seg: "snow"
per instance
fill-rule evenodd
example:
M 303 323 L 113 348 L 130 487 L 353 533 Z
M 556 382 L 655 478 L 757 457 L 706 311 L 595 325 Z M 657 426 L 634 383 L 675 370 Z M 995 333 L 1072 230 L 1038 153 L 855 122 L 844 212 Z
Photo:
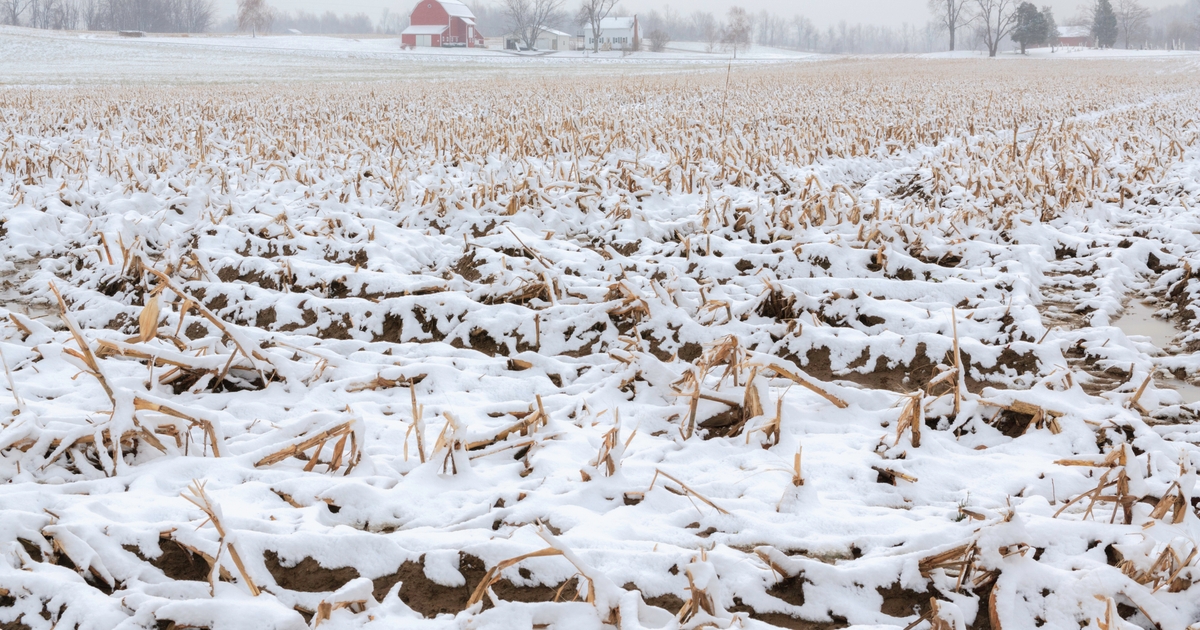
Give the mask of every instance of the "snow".
M 447 25 L 411 25 L 404 30 L 401 34 L 404 35 L 409 35 L 440 34 L 449 28 Z
M 441 4 L 443 8 L 450 15 L 465 18 L 473 18 L 475 17 L 472 11 L 464 4 L 455 0 L 436 0 Z
M 202 84 L 252 82 L 394 80 L 404 78 L 476 75 L 503 70 L 520 73 L 532 68 L 557 74 L 676 72 L 731 63 L 730 54 L 705 54 L 701 45 L 673 44 L 665 53 L 637 53 L 572 51 L 526 54 L 490 49 L 466 48 L 432 48 L 402 49 L 399 37 L 346 37 L 299 35 L 253 37 L 246 35 L 156 36 L 133 39 L 98 33 L 66 33 L 0 26 L 0 84 L 34 85 L 138 83 Z M 811 60 L 820 56 L 775 49 L 755 47 L 738 55 L 737 64 L 770 63 Z
M 0 30 L 0 118 L 0 344 L 6 369 L 0 404 L 0 620 L 38 628 L 445 628 L 764 628 L 779 620 L 895 630 L 936 614 L 941 627 L 965 628 L 990 610 L 1008 628 L 1099 628 L 1110 608 L 1140 625 L 1182 630 L 1200 619 L 1195 483 L 1200 451 L 1197 412 L 1157 376 L 1195 378 L 1200 256 L 1200 73 L 1183 54 L 1072 64 L 824 58 L 756 48 L 733 64 L 684 44 L 670 56 L 522 57 L 487 51 L 399 52 L 395 40 L 304 37 L 118 38 Z M 1181 329 L 1177 348 L 1159 348 L 1112 325 L 1130 299 L 1150 300 Z M 435 98 L 447 77 L 479 79 L 454 99 Z M 722 436 L 721 416 L 733 408 L 745 425 Z M 489 590 L 485 566 L 505 580 Z M 417 591 L 442 592 L 432 607 Z

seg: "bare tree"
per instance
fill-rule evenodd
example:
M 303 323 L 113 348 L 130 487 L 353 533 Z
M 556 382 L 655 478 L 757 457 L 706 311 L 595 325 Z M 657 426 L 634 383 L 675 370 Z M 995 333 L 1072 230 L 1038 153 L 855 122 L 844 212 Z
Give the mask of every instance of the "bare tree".
M 21 23 L 21 17 L 26 10 L 31 5 L 32 0 L 0 0 L 0 12 L 4 21 L 3 23 L 7 25 L 19 26 Z
M 668 31 L 664 28 L 660 27 L 650 32 L 647 37 L 650 45 L 651 52 L 663 52 L 667 44 L 671 41 L 671 37 Z
M 87 30 L 100 30 L 103 24 L 102 11 L 102 7 L 98 0 L 85 0 L 81 10 L 84 25 Z
M 1010 34 L 1017 24 L 1017 0 L 973 0 L 975 11 L 975 16 L 983 43 L 988 47 L 989 57 L 996 57 L 1000 44 L 1004 38 Z
M 697 11 L 690 15 L 690 20 L 693 31 L 699 35 L 699 39 L 705 43 L 706 51 L 710 53 L 714 51 L 716 44 L 719 43 L 721 36 L 721 28 L 716 18 L 712 13 Z
M 215 11 L 213 0 L 178 0 L 178 17 L 177 22 L 185 33 L 201 33 L 207 31 L 214 21 Z
M 34 0 L 31 6 L 32 19 L 30 25 L 37 28 L 59 30 L 69 30 L 75 28 L 79 20 L 80 10 L 75 0 Z
M 954 51 L 956 47 L 956 34 L 959 28 L 967 27 L 975 18 L 968 9 L 968 0 L 928 0 L 928 6 L 934 17 L 934 22 L 941 28 L 945 29 L 949 36 L 949 50 Z
M 266 32 L 274 21 L 274 9 L 263 0 L 238 0 L 237 20 L 238 28 L 243 31 L 248 30 L 252 31 L 252 36 L 256 36 L 258 32 Z
M 735 58 L 739 48 L 744 48 L 750 45 L 753 28 L 749 15 L 743 7 L 735 6 L 730 8 L 727 17 L 727 22 L 723 32 L 722 43 L 731 49 Z
M 1126 49 L 1130 48 L 1131 40 L 1140 35 L 1150 18 L 1150 11 L 1143 6 L 1136 0 L 1118 0 L 1116 8 L 1116 16 L 1121 33 L 1124 40 Z
M 577 16 L 578 21 L 582 26 L 590 31 L 592 43 L 593 52 L 598 52 L 601 32 L 601 21 L 607 17 L 617 4 L 618 0 L 583 0 Z
M 561 17 L 560 10 L 565 0 L 503 0 L 502 7 L 504 13 L 514 34 L 523 41 L 529 49 L 535 49 L 538 38 L 545 29 L 547 24 Z

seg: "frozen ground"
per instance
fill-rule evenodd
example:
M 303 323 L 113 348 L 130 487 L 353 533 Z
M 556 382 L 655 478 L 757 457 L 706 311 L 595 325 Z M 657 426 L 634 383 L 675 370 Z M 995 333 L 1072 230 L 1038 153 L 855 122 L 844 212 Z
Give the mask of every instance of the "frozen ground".
M 1200 215 L 1200 77 L 1188 59 L 1015 64 L 968 60 L 847 60 L 834 63 L 750 63 L 728 76 L 722 64 L 607 63 L 601 76 L 571 76 L 587 66 L 512 59 L 476 65 L 258 51 L 152 40 L 132 43 L 5 31 L 0 44 L 25 61 L 0 67 L 11 87 L 0 91 L 0 478 L 0 623 L 11 628 L 543 628 L 1066 629 L 1195 628 L 1200 620 L 1197 407 L 1168 385 L 1200 377 Z M 445 84 L 454 71 L 480 78 L 463 91 Z M 364 83 L 320 82 L 345 69 Z M 194 78 L 170 78 L 192 62 Z

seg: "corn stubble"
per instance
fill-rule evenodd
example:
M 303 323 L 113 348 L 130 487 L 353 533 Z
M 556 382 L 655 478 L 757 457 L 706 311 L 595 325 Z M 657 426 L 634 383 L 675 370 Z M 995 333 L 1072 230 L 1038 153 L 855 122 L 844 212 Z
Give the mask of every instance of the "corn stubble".
M 622 83 L 563 80 L 550 96 L 487 78 L 452 106 L 431 105 L 422 86 L 317 86 L 268 92 L 232 87 L 0 92 L 7 134 L 0 142 L 0 208 L 31 206 L 87 216 L 87 225 L 53 256 L 65 264 L 50 291 L 65 323 L 60 352 L 103 393 L 87 425 L 26 420 L 40 403 L 26 387 L 30 368 L 0 356 L 15 406 L 0 453 L 26 473 L 118 478 L 155 457 L 245 457 L 251 470 L 333 478 L 352 476 L 385 449 L 406 473 L 424 464 L 450 479 L 506 459 L 519 463 L 518 481 L 555 474 L 574 483 L 621 490 L 628 510 L 684 498 L 701 520 L 730 527 L 747 500 L 727 483 L 692 481 L 687 465 L 644 466 L 637 452 L 647 440 L 674 440 L 684 451 L 720 439 L 764 461 L 777 514 L 828 483 L 800 442 L 808 414 L 861 412 L 865 390 L 886 402 L 886 432 L 860 470 L 898 493 L 930 482 L 909 467 L 935 434 L 986 431 L 1004 415 L 1021 419 L 1012 438 L 1051 439 L 1067 430 L 1103 433 L 1099 419 L 1075 417 L 1018 387 L 1003 391 L 976 386 L 959 338 L 966 325 L 1006 318 L 965 303 L 945 309 L 931 375 L 892 389 L 826 376 L 796 349 L 823 327 L 876 331 L 864 308 L 841 314 L 834 306 L 864 301 L 854 277 L 942 282 L 953 256 L 976 239 L 1004 247 L 1026 228 L 1145 200 L 1184 158 L 1195 159 L 1199 124 L 1188 99 L 1166 96 L 1154 107 L 1122 107 L 1177 89 L 1196 95 L 1196 80 L 1096 65 L 996 68 L 954 63 L 915 67 L 882 61 L 748 72 L 732 84 L 708 75 L 630 79 Z M 961 596 L 973 596 L 994 629 L 1018 627 L 994 602 L 1019 587 L 1003 575 L 1013 558 L 1039 558 L 1034 541 L 993 542 L 1014 523 L 1015 509 L 993 505 L 957 511 L 969 526 L 951 546 L 918 551 L 917 571 L 938 590 L 899 626 L 950 629 Z M 1052 518 L 1118 524 L 1144 531 L 1196 522 L 1187 462 L 1177 464 L 1162 492 L 1146 486 L 1150 459 L 1120 438 L 1098 441 L 1100 452 L 1046 463 L 1087 473 L 1091 486 L 1055 502 Z M 433 354 L 470 353 L 499 373 L 550 374 L 543 356 L 574 357 L 577 371 L 482 424 L 445 403 L 446 380 L 409 349 L 437 343 Z M 547 546 L 494 562 L 471 588 L 466 614 L 501 604 L 494 587 L 533 560 L 567 562 L 579 596 L 604 622 L 620 622 L 619 589 L 577 551 L 528 519 L 508 532 L 533 530 Z M 1197 593 L 1196 542 L 1182 532 L 1170 542 L 1114 551 L 1113 567 L 1152 596 Z M 279 418 L 255 428 L 234 422 L 229 401 L 276 388 L 296 391 L 338 382 L 338 405 L 298 430 Z M 216 554 L 190 548 L 210 565 L 210 594 L 234 576 L 255 597 L 279 588 L 252 580 L 254 563 L 202 480 L 180 493 L 217 530 Z M 741 616 L 704 573 L 715 541 L 699 538 L 676 587 L 684 606 L 672 613 L 682 627 L 729 627 Z M 376 251 L 407 234 L 459 248 L 458 260 L 429 263 L 402 288 L 388 287 L 399 266 Z M 158 216 L 189 216 L 185 238 L 166 243 L 150 228 L 119 225 L 106 204 L 135 195 L 159 200 Z M 659 418 L 630 406 L 593 412 L 576 380 L 589 369 L 608 374 L 608 387 L 646 405 L 646 383 L 660 383 Z M 882 178 L 883 192 L 820 176 L 812 169 L 835 162 L 885 164 L 914 163 Z M 591 431 L 590 451 L 566 472 L 543 469 L 571 431 Z M 814 277 L 845 278 L 845 287 L 808 294 L 768 258 L 786 257 Z M 1100 628 L 1121 627 L 1113 592 L 1097 592 L 1087 609 Z M 1122 409 L 1150 416 L 1150 375 L 1121 391 Z M 338 345 L 389 344 L 399 356 L 367 366 Z M 309 613 L 318 625 L 373 608 L 322 601 Z M 365 427 L 368 406 L 403 426 L 388 444 Z M 19 344 L 43 334 L 41 326 L 12 313 L 3 334 Z M 776 579 L 799 575 L 761 551 L 742 555 Z M 860 268 L 840 270 L 822 253 L 829 242 L 845 249 Z M 284 321 L 270 301 L 303 294 L 302 313 Z M 385 314 L 401 311 L 401 333 L 383 333 Z M 732 242 L 757 254 L 719 263 Z M 777 609 L 802 619 L 814 611 L 778 603 Z M 1013 334 L 992 344 L 1039 346 Z M 672 198 L 688 208 L 687 216 L 662 210 Z M 586 252 L 595 268 L 580 267 L 569 251 Z M 1033 373 L 1047 390 L 1052 367 Z M 295 510 L 328 499 L 287 501 Z M 134 386 L 130 365 L 148 376 Z M 963 277 L 992 261 L 972 261 Z M 95 565 L 75 568 L 97 580 Z M 870 379 L 875 358 L 858 374 Z

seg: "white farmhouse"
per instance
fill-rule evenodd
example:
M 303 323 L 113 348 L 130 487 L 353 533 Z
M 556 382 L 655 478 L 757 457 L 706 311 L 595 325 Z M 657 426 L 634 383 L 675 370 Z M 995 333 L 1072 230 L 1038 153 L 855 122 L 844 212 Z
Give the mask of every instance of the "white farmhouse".
M 612 17 L 601 19 L 600 24 L 598 46 L 598 50 L 610 50 L 635 51 L 640 49 L 641 36 L 637 16 L 631 17 Z M 584 24 L 582 34 L 586 49 L 591 50 L 595 47 L 594 31 L 591 24 Z

